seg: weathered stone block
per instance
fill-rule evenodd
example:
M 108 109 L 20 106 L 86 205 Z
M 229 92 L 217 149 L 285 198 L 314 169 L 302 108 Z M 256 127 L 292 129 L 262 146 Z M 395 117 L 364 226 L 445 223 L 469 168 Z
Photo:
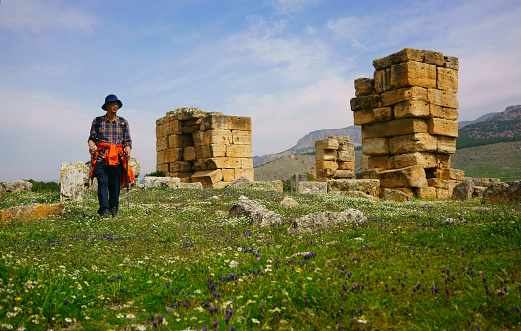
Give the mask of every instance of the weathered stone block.
M 439 153 L 450 154 L 454 154 L 456 151 L 456 138 L 445 136 L 437 136 L 437 152 Z
M 451 166 L 451 156 L 448 154 L 435 154 L 436 158 L 436 167 L 439 168 L 450 168 Z
M 232 136 L 231 140 L 233 144 L 240 145 L 251 145 L 252 143 L 252 133 L 251 131 L 237 130 L 232 130 L 231 132 Z
M 227 168 L 240 169 L 242 164 L 240 158 L 228 157 L 218 157 L 216 158 L 208 158 L 209 169 L 220 169 Z
M 364 154 L 373 156 L 376 155 L 385 155 L 389 154 L 389 139 L 387 138 L 366 138 L 368 139 L 363 139 L 362 143 L 363 151 Z
M 173 148 L 181 148 L 183 147 L 184 137 L 186 136 L 178 134 L 176 134 L 168 136 L 168 148 L 172 149 Z
M 375 118 L 373 109 L 363 109 L 365 110 L 354 111 L 353 113 L 354 125 L 362 125 L 377 122 L 376 118 Z
M 194 146 L 199 147 L 199 146 L 203 146 L 205 144 L 204 139 L 204 131 L 199 130 L 199 131 L 194 132 L 192 135 L 194 143 Z
M 379 107 L 381 108 L 377 108 L 373 109 L 373 111 L 374 117 L 376 121 L 389 121 L 393 119 L 393 111 L 391 107 Z
M 164 163 L 171 163 L 183 160 L 183 149 L 181 148 L 171 148 L 164 151 Z
M 521 202 L 521 181 L 510 181 L 508 182 L 498 183 L 494 183 L 486 189 L 483 195 L 483 200 L 485 203 L 492 204 L 517 203 Z
M 345 170 L 354 171 L 355 169 L 355 162 L 350 162 L 338 161 L 337 163 L 338 167 L 337 170 Z
M 450 199 L 450 191 L 446 189 L 440 188 L 436 188 L 436 198 L 439 200 L 446 200 Z
M 377 156 L 369 156 L 368 159 L 368 169 L 382 169 L 384 170 L 389 169 L 393 169 L 394 167 L 394 156 L 388 155 L 379 155 Z
M 352 111 L 357 111 L 365 109 L 369 109 L 376 108 L 381 106 L 381 99 L 380 95 L 376 94 L 372 94 L 374 95 L 370 95 L 352 98 L 350 101 Z
M 227 150 L 228 149 L 227 145 L 221 144 L 210 144 L 206 147 L 208 147 L 209 154 L 208 156 L 209 158 L 222 157 L 226 156 Z
M 436 167 L 436 158 L 435 154 L 430 153 L 426 152 L 414 152 L 416 153 L 411 153 L 396 155 L 394 157 L 394 168 L 404 168 L 410 166 L 418 166 L 424 168 L 431 168 Z
M 426 177 L 424 169 L 420 167 L 416 166 L 411 166 L 401 169 L 387 170 L 379 172 L 378 175 L 382 187 L 390 188 L 409 187 L 421 187 L 428 186 Z
M 457 109 L 459 108 L 459 102 L 458 104 L 456 93 L 432 88 L 428 88 L 428 101 L 432 104 L 438 105 L 444 107 L 452 108 Z
M 420 188 L 416 188 L 416 197 L 423 199 L 427 199 L 431 200 L 432 199 L 436 199 L 437 195 L 436 188 L 432 187 L 418 187 Z
M 160 137 L 156 139 L 156 151 L 162 151 L 167 149 L 168 147 L 168 137 Z
M 204 131 L 204 136 L 203 141 L 205 145 L 216 144 L 226 145 L 232 143 L 232 132 L 229 130 L 215 129 L 212 129 Z
M 383 107 L 391 106 L 398 103 L 410 100 L 428 100 L 428 93 L 426 88 L 414 86 L 412 87 L 407 87 L 382 93 L 381 97 L 383 98 L 381 103 Z
M 422 50 L 423 58 L 423 62 L 437 66 L 443 66 L 445 62 L 445 58 L 443 54 L 440 52 L 438 52 L 430 50 Z
M 409 100 L 397 104 L 393 106 L 393 111 L 395 119 L 410 117 L 428 117 L 430 114 L 430 108 L 429 104 L 425 101 L 421 100 Z
M 436 89 L 443 90 L 451 92 L 458 92 L 458 71 L 456 70 L 441 67 L 437 67 L 437 84 Z
M 391 69 L 389 68 L 384 68 L 386 69 L 376 70 L 374 74 L 374 87 L 377 93 L 380 93 L 385 92 L 391 89 Z
M 360 171 L 355 174 L 355 178 L 358 179 L 378 179 L 378 170 L 376 169 L 368 169 L 370 170 L 366 170 Z
M 302 194 L 319 193 L 327 193 L 328 183 L 326 182 L 315 182 L 305 181 L 302 181 L 298 182 L 298 193 Z
M 315 150 L 321 150 L 319 149 L 325 150 L 329 149 L 330 150 L 337 150 L 339 147 L 339 143 L 337 139 L 331 139 L 327 138 L 329 139 L 316 140 L 315 143 Z
M 226 146 L 226 156 L 228 157 L 241 158 L 245 158 L 252 157 L 252 146 L 250 145 L 236 145 L 230 144 Z
M 254 171 L 252 168 L 248 169 L 242 168 L 235 169 L 235 174 L 236 178 L 238 178 L 242 176 L 246 177 L 248 180 L 253 181 L 254 179 Z
M 436 88 L 436 75 L 437 73 L 435 65 L 413 61 L 409 61 L 398 64 L 391 65 L 391 81 L 390 88 L 395 89 L 411 86 L 415 86 L 427 88 Z
M 250 156 L 249 158 L 241 158 L 239 159 L 241 166 L 242 169 L 253 169 L 253 160 Z
M 389 67 L 394 64 L 396 64 L 408 61 L 413 61 L 422 62 L 424 58 L 424 53 L 420 50 L 409 48 L 405 48 L 400 51 L 389 55 L 383 58 L 373 60 L 373 65 L 377 71 L 378 70 Z
M 453 137 L 458 137 L 458 123 L 455 121 L 448 120 L 437 118 L 430 118 L 428 121 L 428 132 L 433 135 L 437 135 Z
M 338 167 L 338 165 L 336 161 L 332 161 L 316 160 L 316 168 L 317 170 L 329 168 L 334 169 L 336 170 Z
M 355 160 L 355 158 L 354 149 L 353 152 L 347 151 L 334 151 L 335 159 L 340 162 L 354 162 Z
M 176 161 L 178 162 L 169 163 L 169 172 L 183 172 L 187 173 L 192 171 L 192 163 L 188 161 Z
M 459 115 L 457 109 L 443 107 L 433 104 L 429 104 L 430 114 L 429 116 L 432 117 L 440 118 L 448 120 L 452 120 L 454 121 L 458 119 Z
M 166 186 L 172 188 L 177 188 L 179 183 L 180 183 L 180 179 L 176 177 L 163 177 L 145 176 L 144 179 L 144 187 L 145 189 L 149 189 L 153 187 L 157 187 Z
M 474 184 L 472 180 L 467 180 L 465 181 L 460 183 L 453 188 L 452 193 L 452 197 L 450 197 L 454 200 L 460 200 L 464 201 L 472 199 L 474 191 Z
M 378 197 L 380 190 L 380 181 L 375 179 L 335 179 L 327 182 L 327 189 L 328 193 L 334 192 L 355 191 L 359 191 L 367 194 L 373 196 Z
M 370 78 L 357 78 L 359 79 L 355 79 L 354 83 L 355 91 L 355 95 L 356 97 L 376 94 L 375 87 L 375 80 Z
M 192 182 L 201 182 L 204 188 L 209 188 L 213 187 L 213 184 L 220 182 L 223 178 L 223 174 L 220 168 L 215 170 L 199 171 L 194 173 L 191 177 Z
M 457 70 L 459 70 L 459 60 L 457 57 L 447 56 L 446 56 L 444 57 L 445 61 L 443 67 L 446 68 Z
M 251 117 L 237 116 L 228 116 L 228 128 L 231 130 L 252 131 L 251 121 Z
M 348 170 L 336 170 L 332 178 L 337 179 L 350 179 L 354 178 L 354 171 Z
M 336 169 L 328 168 L 324 168 L 326 169 L 318 169 L 316 170 L 317 178 L 332 178 L 334 175 L 336 171 Z
M 15 206 L 10 208 L 4 209 L 0 211 L 0 227 L 4 227 L 8 225 L 12 220 L 16 219 L 24 221 L 40 219 L 55 215 L 60 216 L 64 215 L 65 211 L 65 206 L 60 203 L 55 204 L 35 204 L 19 206 Z
M 391 154 L 401 154 L 419 152 L 433 152 L 437 151 L 438 143 L 437 138 L 427 133 L 416 133 L 414 134 L 399 135 L 389 139 L 389 148 Z
M 427 132 L 428 127 L 426 121 L 416 118 L 403 118 L 385 122 L 379 122 L 362 126 L 361 130 L 362 134 L 362 139 L 371 138 L 375 138 L 392 137 L 406 134 L 419 133 L 423 133 Z
M 195 147 L 191 146 L 193 147 L 187 147 L 183 149 L 183 160 L 186 161 L 195 161 L 196 159 L 196 154 Z
M 224 130 L 229 130 L 228 120 L 228 116 L 227 115 L 217 114 L 212 114 L 205 116 L 203 120 L 205 130 L 213 130 L 217 129 Z
M 321 161 L 335 161 L 336 159 L 336 150 L 328 149 L 317 149 L 316 152 L 316 160 Z
M 164 150 L 162 151 L 157 151 L 156 154 L 156 164 L 161 164 L 165 163 L 165 152 Z
M 465 179 L 463 170 L 455 169 L 450 169 L 444 168 L 442 169 L 436 169 L 436 170 L 434 174 L 436 178 L 443 179 L 448 179 L 453 180 L 464 181 Z
M 61 169 L 60 202 L 71 201 L 75 201 L 82 202 L 84 193 L 84 184 L 85 170 L 84 163 L 80 161 L 76 161 L 74 162 L 66 162 L 61 165 Z M 10 192 L 9 186 L 10 182 L 3 185 L 5 186 L 6 191 Z
M 413 197 L 399 190 L 391 189 L 384 188 L 382 193 L 380 197 L 383 200 L 401 202 L 411 201 Z
M 354 154 L 354 143 L 349 142 L 349 138 L 348 137 L 344 137 L 348 139 L 346 140 L 338 140 L 339 144 L 338 151 L 344 151 Z

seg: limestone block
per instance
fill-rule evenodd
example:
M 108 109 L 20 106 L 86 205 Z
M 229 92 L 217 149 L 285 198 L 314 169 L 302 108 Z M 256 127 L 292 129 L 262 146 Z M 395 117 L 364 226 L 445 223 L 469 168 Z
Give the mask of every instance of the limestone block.
M 504 182 L 494 183 L 486 189 L 483 195 L 483 202 L 490 204 L 521 203 L 521 181 L 510 181 Z
M 328 168 L 324 168 L 326 169 L 320 169 L 316 170 L 317 176 L 315 177 L 320 178 L 332 178 L 335 174 L 336 173 L 336 169 Z
M 328 149 L 317 149 L 316 151 L 316 155 L 315 157 L 317 161 L 335 161 L 336 159 L 336 150 Z
M 178 188 L 193 189 L 203 189 L 203 187 L 201 183 L 199 182 L 192 183 L 188 182 L 180 182 Z M 223 182 L 218 182 L 220 183 L 213 184 L 215 185 Z
M 203 146 L 205 144 L 204 139 L 204 131 L 199 130 L 199 131 L 194 132 L 192 135 L 195 147 Z
M 334 154 L 337 161 L 344 162 L 354 162 L 355 160 L 355 156 L 354 152 L 344 151 L 334 151 Z
M 20 191 L 31 192 L 32 190 L 32 185 L 29 181 L 23 180 L 17 180 L 9 182 L 2 185 L 4 190 L 7 192 L 22 192 Z M 62 164 L 62 169 L 66 170 L 67 176 L 70 171 L 72 176 L 75 176 L 75 173 L 78 171 L 76 162 L 69 162 Z M 62 171 L 62 177 L 64 172 Z M 75 180 L 72 177 L 71 180 Z M 82 167 L 83 169 L 83 162 Z M 68 178 L 65 179 L 68 180 Z
M 368 169 L 370 170 L 366 170 L 360 171 L 355 174 L 355 178 L 358 179 L 378 179 L 378 170 L 376 169 Z
M 328 139 L 334 139 L 338 140 L 340 146 L 341 143 L 349 143 L 350 141 L 350 140 L 349 136 L 328 136 Z
M 429 200 L 438 198 L 437 197 L 436 190 L 436 188 L 432 187 L 418 187 L 420 188 L 416 188 L 416 197 L 423 199 L 429 199 Z
M 195 148 L 197 161 L 198 160 L 206 159 L 210 157 L 210 150 L 208 145 L 204 145 L 200 146 L 196 146 Z
M 354 177 L 354 171 L 348 170 L 336 170 L 332 178 L 337 179 L 353 179 Z
M 175 178 L 179 178 L 181 184 L 182 183 L 190 183 L 192 174 L 191 172 L 186 173 L 182 172 L 172 172 L 174 173 L 170 173 L 169 176 Z M 180 189 L 180 184 L 179 187 Z
M 163 118 L 163 122 L 160 122 L 156 121 L 156 138 L 168 136 L 169 132 L 167 132 L 167 128 L 168 128 Z
M 276 180 L 272 181 L 253 181 L 250 185 L 251 188 L 258 188 L 268 190 L 274 190 L 280 192 L 284 191 L 283 190 L 283 184 L 281 180 Z
M 381 108 L 377 108 L 373 109 L 373 111 L 374 117 L 376 121 L 389 121 L 393 119 L 393 109 L 390 107 L 379 107 Z
M 353 98 L 350 100 L 351 110 L 353 111 L 357 111 L 365 109 L 369 109 L 376 108 L 381 106 L 381 96 L 378 94 L 374 94 L 372 95 L 362 96 Z
M 168 136 L 168 148 L 182 148 L 184 145 L 183 146 L 184 138 L 186 136 L 179 134 L 176 134 Z
M 194 163 L 193 167 L 194 171 L 211 170 L 209 167 L 208 160 L 209 159 L 197 159 Z
M 337 150 L 339 147 L 339 143 L 337 139 L 331 139 L 327 138 L 329 139 L 316 140 L 315 143 L 315 150 L 321 150 L 319 149 L 325 150 L 323 149 Z
M 450 168 L 451 166 L 451 156 L 448 154 L 435 154 L 436 158 L 436 167 L 439 168 Z
M 134 174 L 136 179 L 140 174 L 140 164 L 136 158 L 132 156 L 131 157 L 128 163 Z
M 396 190 L 401 192 L 409 196 L 410 197 L 416 197 L 416 189 L 418 188 L 400 187 L 395 187 L 397 188 L 393 188 L 393 190 Z M 382 194 L 384 193 L 381 187 L 380 193 Z
M 168 137 L 164 136 L 166 137 L 161 137 L 156 139 L 156 151 L 160 151 L 165 150 L 168 148 Z
M 425 63 L 432 64 L 438 66 L 443 66 L 445 63 L 445 59 L 444 55 L 440 52 L 433 51 L 431 50 L 422 50 L 423 58 L 423 62 Z
M 390 87 L 393 89 L 398 89 L 403 87 L 414 86 L 429 88 L 436 88 L 436 75 L 437 73 L 435 65 L 413 61 L 408 61 L 399 64 L 391 65 L 391 80 Z
M 240 168 L 245 169 L 253 169 L 253 158 L 251 157 L 247 157 L 249 158 L 240 158 L 239 160 L 241 165 Z
M 223 181 L 228 182 L 230 182 L 234 180 L 235 178 L 235 169 L 222 169 Z
M 376 179 L 335 179 L 327 182 L 327 193 L 335 192 L 354 191 L 359 191 L 367 194 L 373 196 L 378 197 L 380 189 L 380 181 Z
M 400 135 L 390 138 L 389 139 L 389 148 L 391 154 L 399 154 L 419 152 L 433 152 L 437 151 L 438 145 L 437 147 L 438 141 L 435 137 L 427 133 L 417 133 L 411 134 Z
M 459 109 L 459 102 L 458 104 L 456 93 L 432 88 L 428 88 L 428 101 L 432 104 L 455 109 Z
M 168 163 L 164 163 L 162 164 L 157 164 L 156 167 L 156 171 L 165 173 L 165 174 L 169 172 L 169 165 Z
M 322 169 L 331 168 L 336 170 L 338 167 L 338 165 L 336 161 L 324 161 L 316 160 L 316 169 L 318 170 Z
M 200 182 L 203 186 L 205 188 L 209 188 L 213 187 L 213 184 L 220 182 L 223 178 L 223 174 L 220 168 L 215 170 L 199 171 L 194 173 L 191 177 L 192 182 Z
M 488 187 L 495 183 L 499 183 L 500 181 L 500 179 L 496 178 L 474 178 L 466 177 L 465 180 L 472 180 L 475 186 L 486 187 Z
M 327 193 L 328 183 L 326 182 L 315 182 L 303 181 L 299 181 L 298 184 L 298 193 L 302 194 L 319 193 Z
M 361 158 L 361 165 L 362 169 L 366 170 L 369 169 L 368 162 L 368 160 L 369 156 L 362 153 Z
M 349 142 L 349 138 L 348 137 L 344 137 L 348 139 L 346 140 L 339 140 L 337 139 L 339 143 L 339 145 L 337 149 L 339 151 L 346 151 L 350 153 L 354 154 L 354 143 Z
M 224 145 L 231 144 L 232 142 L 232 132 L 229 130 L 215 129 L 212 129 L 204 131 L 204 136 L 203 141 L 205 145 L 214 144 L 220 144 Z
M 407 134 L 419 133 L 423 133 L 427 132 L 428 128 L 426 121 L 416 118 L 403 118 L 385 122 L 379 122 L 362 126 L 361 131 L 362 135 L 362 139 L 371 138 L 375 138 L 392 137 Z
M 362 140 L 363 153 L 366 155 L 372 155 L 370 156 L 379 155 L 385 155 L 389 154 L 389 139 L 387 138 L 368 138 Z
M 377 122 L 376 118 L 375 118 L 373 109 L 363 109 L 365 110 L 354 111 L 353 113 L 354 125 L 362 125 Z
M 193 138 L 192 134 L 184 134 L 183 137 L 183 148 L 194 146 Z
M 487 187 L 478 186 L 474 186 L 473 194 L 472 197 L 475 198 L 482 198 L 484 194 L 485 190 L 486 192 Z
M 182 121 L 171 119 L 173 120 L 168 120 L 167 123 L 168 126 L 167 131 L 168 135 L 175 134 L 182 134 L 183 132 L 183 123 Z
M 162 151 L 157 151 L 156 154 L 156 164 L 161 164 L 165 163 L 165 152 L 164 150 Z
M 33 220 L 45 218 L 54 215 L 62 216 L 65 212 L 65 206 L 61 203 L 57 203 L 55 204 L 34 204 L 18 206 L 11 207 L 0 211 L 0 227 L 4 227 L 8 225 L 12 220 L 16 219 L 25 221 L 29 220 Z
M 145 189 L 149 189 L 153 187 L 159 187 L 164 186 L 172 188 L 177 188 L 179 183 L 180 183 L 180 179 L 176 177 L 163 177 L 145 176 L 144 179 L 144 187 Z
M 459 60 L 457 57 L 447 56 L 446 56 L 444 57 L 445 61 L 443 67 L 446 68 L 457 70 L 459 70 Z
M 388 155 L 380 155 L 376 156 L 369 156 L 368 159 L 368 169 L 393 169 L 394 167 L 394 156 Z
M 450 194 L 449 190 L 440 188 L 436 188 L 436 198 L 439 200 L 446 200 L 450 199 Z
M 453 180 L 464 181 L 465 179 L 464 175 L 464 171 L 459 169 L 443 168 L 441 169 L 437 169 L 434 173 L 435 177 L 441 179 L 449 179 Z
M 198 118 L 201 118 L 207 115 L 208 113 L 204 111 L 197 108 L 189 107 L 185 107 L 183 108 L 179 108 L 174 110 L 167 113 L 167 117 L 168 116 L 174 117 L 173 118 L 181 121 L 185 121 Z
M 251 117 L 237 116 L 229 116 L 228 128 L 231 130 L 252 131 L 251 121 Z
M 208 153 L 209 151 L 208 157 L 212 158 L 217 157 L 223 157 L 228 155 L 226 155 L 227 151 L 227 146 L 229 146 L 230 145 L 218 144 L 210 144 L 206 147 L 208 147 Z
M 424 58 L 424 52 L 416 49 L 409 48 L 405 48 L 400 51 L 389 55 L 383 58 L 373 60 L 373 66 L 378 70 L 389 67 L 394 64 L 396 64 L 408 61 L 413 61 L 422 62 Z
M 409 195 L 399 190 L 391 189 L 384 188 L 382 193 L 380 197 L 383 200 L 401 202 L 411 201 L 412 199 L 413 198 Z
M 82 202 L 84 194 L 84 184 L 85 170 L 84 163 L 80 161 L 76 161 L 74 162 L 66 162 L 61 165 L 61 169 L 60 202 L 71 201 L 75 201 Z M 9 193 L 9 185 L 11 183 L 5 183 L 4 186 Z
M 383 98 L 381 103 L 383 107 L 391 106 L 398 103 L 410 100 L 428 100 L 428 92 L 426 88 L 414 86 L 412 87 L 407 87 L 382 93 L 381 97 Z
M 443 90 L 451 92 L 458 92 L 458 71 L 453 69 L 438 67 L 437 70 L 437 84 L 436 89 Z
M 440 188 L 452 191 L 453 188 L 460 183 L 462 181 L 447 179 L 434 178 L 430 178 L 426 181 L 428 181 L 428 185 L 429 187 Z
M 454 121 L 458 119 L 459 115 L 457 109 L 443 107 L 433 104 L 429 104 L 430 117 L 442 118 L 443 119 L 450 120 Z
M 391 170 L 387 170 L 379 172 L 378 175 L 382 187 L 390 188 L 409 187 L 421 187 L 428 186 L 426 177 L 424 169 L 418 166 L 411 166 L 404 168 Z
M 231 131 L 232 137 L 232 143 L 238 145 L 245 145 L 243 144 L 251 145 L 252 143 L 252 133 L 251 131 L 237 130 L 233 130 Z
M 182 129 L 182 133 L 185 134 L 191 134 L 200 130 L 200 124 L 194 125 L 188 125 L 184 124 Z
M 435 154 L 426 152 L 414 152 L 416 153 L 411 153 L 396 155 L 394 157 L 394 168 L 404 168 L 410 166 L 418 166 L 424 168 L 432 168 L 436 167 L 436 158 Z
M 196 154 L 195 147 L 191 146 L 193 147 L 187 147 L 183 149 L 183 160 L 186 161 L 195 161 L 196 159 Z
M 450 154 L 454 154 L 456 151 L 456 138 L 444 136 L 437 136 L 437 152 L 439 153 Z
M 242 169 L 244 168 L 237 169 L 236 167 L 235 172 L 235 177 L 238 178 L 242 176 L 246 177 L 248 180 L 253 181 L 254 179 L 254 171 L 252 168 L 248 169 Z
M 355 91 L 355 95 L 356 97 L 376 94 L 375 87 L 375 80 L 370 78 L 357 78 L 359 79 L 355 79 L 354 83 Z
M 377 93 L 380 93 L 385 92 L 391 89 L 390 85 L 391 81 L 391 69 L 389 68 L 384 68 L 386 69 L 376 70 L 374 74 L 374 87 Z
M 409 100 L 402 102 L 395 105 L 393 107 L 394 118 L 399 119 L 399 118 L 414 117 L 428 117 L 430 114 L 430 105 L 426 101 L 420 100 Z
M 203 118 L 203 123 L 206 131 L 207 130 L 213 130 L 217 129 L 224 130 L 229 130 L 228 120 L 228 116 L 227 115 L 217 114 L 210 114 Z
M 226 157 L 243 158 L 252 157 L 252 146 L 250 145 L 235 145 L 231 144 L 226 146 Z
M 169 172 L 185 172 L 187 173 L 192 171 L 192 163 L 188 161 L 179 161 L 175 162 L 169 163 Z
M 240 158 L 228 157 L 217 157 L 215 158 L 208 158 L 209 169 L 222 169 L 226 168 L 231 169 L 240 169 L 242 164 L 242 163 Z
M 291 175 L 290 181 L 291 185 L 290 184 L 291 192 L 292 193 L 299 193 L 298 190 L 298 183 L 301 182 L 307 181 L 307 175 L 304 173 L 295 173 Z
M 181 148 L 170 148 L 165 151 L 164 158 L 164 163 L 171 163 L 175 162 L 180 161 L 183 159 L 183 149 Z
M 337 170 L 345 170 L 354 171 L 355 169 L 355 162 L 350 162 L 338 161 L 337 164 L 338 165 Z
M 464 201 L 472 199 L 474 191 L 474 184 L 472 180 L 467 180 L 460 183 L 453 188 L 451 198 L 454 200 L 460 200 Z
M 437 118 L 430 118 L 428 121 L 428 132 L 433 135 L 437 135 L 453 137 L 458 137 L 458 123 L 455 121 L 448 120 Z

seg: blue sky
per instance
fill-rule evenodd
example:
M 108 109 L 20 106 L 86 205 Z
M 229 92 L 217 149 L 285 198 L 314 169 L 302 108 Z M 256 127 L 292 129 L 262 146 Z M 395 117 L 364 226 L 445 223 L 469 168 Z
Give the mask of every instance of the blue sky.
M 348 101 L 354 96 L 353 82 L 358 77 L 373 77 L 372 61 L 408 47 L 438 51 L 460 59 L 459 86 L 460 120 L 472 120 L 486 113 L 502 111 L 509 105 L 521 104 L 521 3 L 517 0 L 440 1 L 436 0 L 415 1 L 237 0 L 70 1 L 60 0 L 1 0 L 0 6 L 0 182 L 19 179 L 52 180 L 58 178 L 62 162 L 88 160 L 87 136 L 93 118 L 104 113 L 100 108 L 106 95 L 114 93 L 124 102 L 119 114 L 129 120 L 134 146 L 132 154 L 140 161 L 142 175 L 155 170 L 155 120 L 176 108 L 192 107 L 252 118 L 254 155 L 281 152 L 295 145 L 298 139 L 310 131 L 345 127 L 354 124 Z

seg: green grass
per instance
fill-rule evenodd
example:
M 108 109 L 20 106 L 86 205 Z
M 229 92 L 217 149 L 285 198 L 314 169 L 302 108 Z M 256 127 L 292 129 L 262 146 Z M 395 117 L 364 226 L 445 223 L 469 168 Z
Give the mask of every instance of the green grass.
M 95 193 L 90 191 L 85 218 L 80 203 L 68 203 L 65 216 L 29 222 L 15 221 L 0 230 L 0 329 L 52 330 L 125 330 L 152 329 L 155 323 L 162 330 L 231 329 L 295 330 L 406 329 L 512 329 L 521 327 L 521 260 L 520 205 L 488 206 L 477 200 L 466 202 L 417 200 L 406 203 L 377 203 L 331 195 L 290 195 L 300 203 L 294 210 L 279 205 L 287 194 L 257 190 L 216 189 L 204 190 L 153 189 L 148 191 L 132 190 L 128 211 L 126 192 L 122 192 L 119 217 L 101 220 L 96 215 Z M 349 208 L 362 210 L 368 221 L 361 224 L 347 224 L 310 234 L 292 235 L 287 230 L 291 220 L 312 212 L 325 211 L 342 211 Z M 282 215 L 285 224 L 261 228 L 250 226 L 247 218 L 229 218 L 228 211 L 243 194 Z M 11 206 L 15 200 L 22 204 L 38 200 L 34 193 L 6 193 L 0 202 Z M 447 218 L 466 221 L 450 226 L 443 223 Z M 45 196 L 41 200 L 57 200 L 56 196 Z

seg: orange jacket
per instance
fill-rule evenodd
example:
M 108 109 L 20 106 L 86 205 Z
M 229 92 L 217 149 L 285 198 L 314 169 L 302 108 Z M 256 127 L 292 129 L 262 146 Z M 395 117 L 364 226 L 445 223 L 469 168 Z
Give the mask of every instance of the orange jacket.
M 118 166 L 118 159 L 120 159 L 125 170 L 128 175 L 128 182 L 127 177 L 124 173 L 122 179 L 123 185 L 133 182 L 135 179 L 135 175 L 134 175 L 131 167 L 129 167 L 126 158 L 120 156 L 124 155 L 123 145 L 119 144 L 98 143 L 96 146 L 97 148 L 93 160 L 90 175 L 91 180 L 93 176 L 93 171 L 98 158 L 98 154 L 101 149 L 106 149 L 102 157 L 109 166 Z

